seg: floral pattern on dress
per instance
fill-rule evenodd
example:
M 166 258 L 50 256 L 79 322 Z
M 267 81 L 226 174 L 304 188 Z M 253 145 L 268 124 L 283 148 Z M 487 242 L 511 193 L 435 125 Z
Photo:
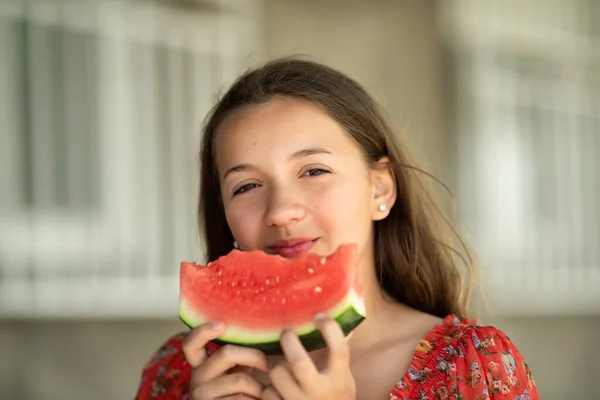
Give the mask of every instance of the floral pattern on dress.
M 389 400 L 539 400 L 537 389 L 529 367 L 515 346 L 504 333 L 493 327 L 478 326 L 473 323 L 450 314 L 424 338 L 417 346 L 408 370 L 391 390 Z M 144 367 L 135 400 L 188 400 L 191 370 L 183 355 L 182 344 L 188 333 L 181 333 L 172 337 L 154 353 Z M 209 355 L 218 349 L 217 345 L 210 344 L 208 350 Z
M 520 400 L 539 400 L 539 395 L 529 367 L 511 340 L 501 331 L 493 327 L 476 325 L 472 322 L 450 315 L 444 319 L 442 324 L 435 327 L 419 344 L 407 372 L 390 393 L 390 400 L 428 399 L 435 400 L 497 400 L 501 399 Z

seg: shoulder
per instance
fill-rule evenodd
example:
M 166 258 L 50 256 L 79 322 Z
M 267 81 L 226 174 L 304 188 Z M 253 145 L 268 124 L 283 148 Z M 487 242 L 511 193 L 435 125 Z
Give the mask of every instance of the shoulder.
M 170 399 L 186 399 L 189 391 L 189 385 L 191 369 L 185 359 L 182 348 L 182 344 L 188 333 L 184 331 L 169 338 L 155 351 L 143 367 L 136 397 L 136 400 L 157 399 L 165 400 Z
M 515 345 L 505 333 L 493 326 L 482 326 L 450 315 L 422 340 L 417 348 L 408 373 L 399 384 L 401 388 L 434 393 L 440 398 L 469 398 L 485 400 L 490 399 L 532 400 L 539 398 L 532 374 L 524 358 Z
M 500 395 L 512 398 L 521 399 L 517 396 L 530 395 L 535 391 L 535 383 L 530 369 L 525 359 L 511 339 L 502 331 L 496 327 L 465 324 L 448 330 L 449 337 L 454 339 L 454 352 L 449 348 L 442 352 L 449 360 L 453 360 L 456 365 L 456 373 L 463 378 L 462 383 L 468 388 L 489 387 L 489 397 Z M 521 397 L 525 400 L 534 397 Z

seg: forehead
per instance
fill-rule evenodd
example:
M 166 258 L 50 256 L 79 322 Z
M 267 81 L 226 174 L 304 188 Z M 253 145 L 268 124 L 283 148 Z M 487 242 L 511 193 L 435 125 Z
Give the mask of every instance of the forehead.
M 316 105 L 299 100 L 278 98 L 271 100 L 267 103 L 246 108 L 236 112 L 225 119 L 219 128 L 215 140 L 215 145 L 217 164 L 220 171 L 229 164 L 241 162 L 256 162 L 273 158 L 287 157 L 291 154 L 303 148 L 318 147 L 325 148 L 335 154 L 344 155 L 360 156 L 359 148 L 353 140 L 336 121 Z

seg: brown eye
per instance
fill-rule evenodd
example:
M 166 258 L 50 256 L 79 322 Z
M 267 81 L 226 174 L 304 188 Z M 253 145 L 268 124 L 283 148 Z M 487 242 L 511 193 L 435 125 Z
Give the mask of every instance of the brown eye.
M 252 190 L 259 185 L 255 184 L 251 183 L 253 184 L 246 184 L 234 191 L 233 196 Z
M 305 176 L 316 176 L 324 174 L 331 172 L 321 168 L 312 168 L 314 169 L 307 170 L 304 175 Z

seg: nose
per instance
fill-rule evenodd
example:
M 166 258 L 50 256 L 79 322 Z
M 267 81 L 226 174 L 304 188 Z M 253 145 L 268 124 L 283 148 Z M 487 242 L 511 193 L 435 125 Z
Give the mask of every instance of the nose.
M 286 226 L 291 223 L 299 221 L 303 219 L 306 212 L 300 197 L 294 190 L 289 188 L 274 188 L 270 193 L 265 212 L 264 219 L 267 226 Z

